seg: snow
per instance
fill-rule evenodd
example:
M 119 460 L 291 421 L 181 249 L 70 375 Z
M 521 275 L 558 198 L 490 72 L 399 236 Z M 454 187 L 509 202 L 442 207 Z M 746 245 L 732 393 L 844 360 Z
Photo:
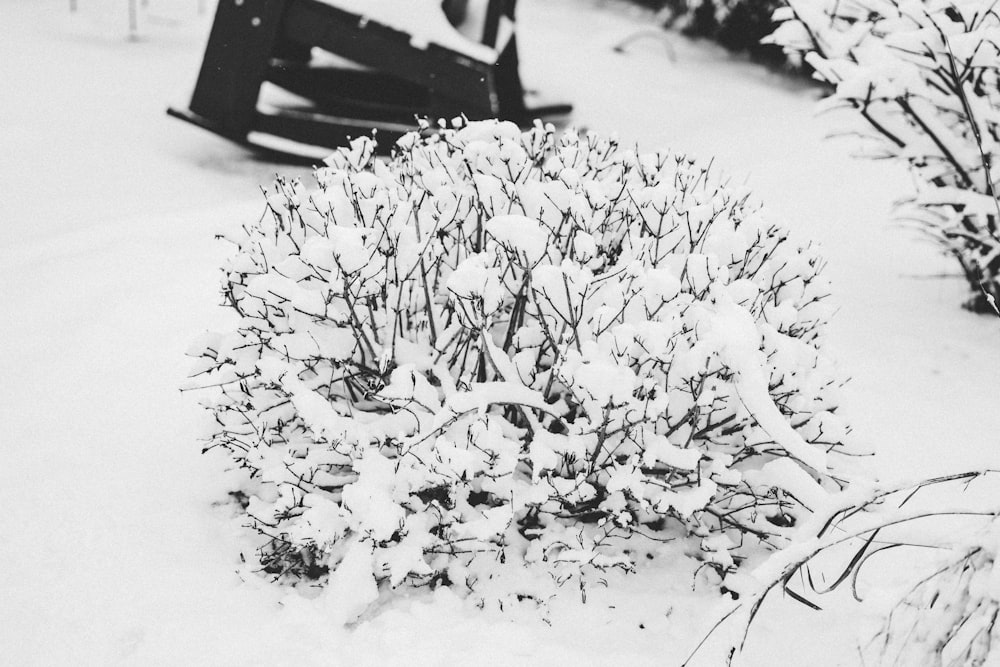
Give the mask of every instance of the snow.
M 7 30 L 1 47 L 6 93 L 0 100 L 0 286 L 4 326 L 0 330 L 0 560 L 0 644 L 7 664 L 303 664 L 679 664 L 716 619 L 699 594 L 705 588 L 674 545 L 650 546 L 652 558 L 633 575 L 613 574 L 583 600 L 571 584 L 561 588 L 543 616 L 529 605 L 477 610 L 448 590 L 399 592 L 367 612 L 348 630 L 335 625 L 358 612 L 338 607 L 332 591 L 311 599 L 238 574 L 241 533 L 221 505 L 228 484 L 217 460 L 199 453 L 205 417 L 192 396 L 178 392 L 188 367 L 183 355 L 191 340 L 218 320 L 217 269 L 229 249 L 212 238 L 261 213 L 257 185 L 296 169 L 260 162 L 226 142 L 165 117 L 164 107 L 185 102 L 195 79 L 212 12 L 200 16 L 191 0 L 152 0 L 140 19 L 140 41 L 127 41 L 126 0 L 81 0 L 74 16 L 64 2 L 0 0 Z M 825 140 L 826 119 L 813 117 L 816 91 L 672 34 L 676 63 L 655 40 L 635 40 L 622 55 L 612 45 L 648 26 L 621 6 L 579 0 L 522 0 L 518 8 L 522 73 L 529 86 L 576 104 L 575 122 L 644 147 L 667 146 L 712 157 L 767 204 L 772 216 L 796 222 L 796 233 L 821 243 L 838 304 L 830 352 L 854 378 L 843 393 L 856 434 L 878 451 L 872 462 L 884 478 L 912 477 L 996 465 L 1000 322 L 957 309 L 965 290 L 962 279 L 936 276 L 953 268 L 927 244 L 887 221 L 890 204 L 910 189 L 905 174 L 884 163 L 855 161 L 846 142 Z M 875 620 L 873 609 L 840 596 L 821 600 L 823 613 L 776 595 L 763 606 L 747 645 L 747 665 L 858 664 L 856 644 Z M 889 582 L 905 581 L 906 567 L 890 568 Z M 524 571 L 504 574 L 514 582 L 532 575 Z M 706 653 L 700 664 L 721 664 Z
M 326 3 L 362 17 L 363 22 L 371 21 L 410 34 L 410 44 L 417 48 L 426 48 L 427 44 L 433 43 L 487 63 L 496 62 L 498 51 L 469 38 L 449 23 L 438 0 L 321 0 Z M 469 3 L 471 9 L 468 23 L 482 25 L 485 1 L 473 0 Z M 474 27 L 470 25 L 466 31 L 473 33 Z
M 719 347 L 721 360 L 736 373 L 735 386 L 743 405 L 776 443 L 790 455 L 808 465 L 818 472 L 825 472 L 827 468 L 824 452 L 806 443 L 783 416 L 768 392 L 768 378 L 763 371 L 765 364 L 764 354 L 759 350 L 760 335 L 750 313 L 729 300 L 719 299 L 710 322 L 711 336 Z
M 329 614 L 331 623 L 340 625 L 357 620 L 369 605 L 378 598 L 378 589 L 372 573 L 371 561 L 373 557 L 369 546 L 354 541 L 332 575 L 326 589 L 322 594 L 324 604 L 323 611 Z
M 549 233 L 536 221 L 521 215 L 501 215 L 493 218 L 485 224 L 485 229 L 502 247 L 515 255 L 524 262 L 525 266 L 534 266 L 546 253 Z

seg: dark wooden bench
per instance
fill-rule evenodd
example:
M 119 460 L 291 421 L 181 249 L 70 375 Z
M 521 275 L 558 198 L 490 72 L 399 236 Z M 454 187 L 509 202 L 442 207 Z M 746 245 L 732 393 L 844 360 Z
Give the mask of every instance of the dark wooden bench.
M 515 0 L 489 0 L 482 25 L 482 45 L 492 49 L 459 50 L 434 43 L 413 45 L 414 35 L 317 0 L 220 0 L 196 86 L 188 110 L 168 109 L 168 113 L 239 143 L 312 161 L 332 149 L 376 129 L 380 148 L 386 152 L 402 134 L 418 128 L 417 117 L 449 119 L 463 114 L 470 119 L 500 118 L 527 125 L 535 118 L 568 114 L 570 105 L 528 108 L 519 74 L 516 37 L 512 34 L 497 48 L 504 20 L 513 23 Z M 261 98 L 261 88 L 267 81 L 303 99 L 305 104 L 266 105 Z M 351 62 L 351 67 L 315 64 L 311 55 L 314 46 Z M 496 54 L 493 62 L 476 57 L 483 52 Z

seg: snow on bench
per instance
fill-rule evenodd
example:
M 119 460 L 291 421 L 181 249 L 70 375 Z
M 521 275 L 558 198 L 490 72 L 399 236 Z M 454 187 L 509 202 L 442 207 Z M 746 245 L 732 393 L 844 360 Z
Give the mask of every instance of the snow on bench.
M 513 32 L 512 21 L 502 16 L 496 49 L 481 43 L 485 25 L 489 0 L 468 0 L 462 22 L 456 27 L 449 22 L 439 0 L 320 0 L 324 3 L 393 29 L 411 35 L 410 44 L 416 48 L 425 49 L 432 43 L 486 63 L 494 63 Z

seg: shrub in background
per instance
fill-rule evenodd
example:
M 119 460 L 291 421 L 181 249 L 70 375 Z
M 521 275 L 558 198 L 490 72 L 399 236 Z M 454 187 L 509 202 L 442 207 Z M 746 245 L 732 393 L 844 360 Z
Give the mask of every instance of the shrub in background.
M 785 65 L 785 56 L 781 48 L 772 44 L 762 43 L 762 39 L 774 31 L 775 24 L 772 18 L 773 12 L 784 4 L 782 0 L 669 0 L 657 3 L 658 18 L 665 27 L 676 28 L 686 35 L 712 39 L 731 51 L 747 53 L 756 60 L 775 65 Z
M 798 527 L 792 541 L 795 546 L 771 554 L 746 573 L 740 572 L 726 584 L 736 595 L 682 665 L 687 666 L 713 636 L 730 659 L 742 649 L 753 622 L 769 593 L 778 589 L 815 610 L 821 608 L 808 598 L 828 593 L 844 585 L 859 602 L 858 577 L 872 557 L 885 552 L 900 553 L 899 548 L 932 550 L 944 554 L 921 574 L 919 579 L 892 609 L 874 638 L 858 647 L 861 658 L 871 664 L 978 666 L 996 664 L 995 646 L 1000 642 L 1000 571 L 997 567 L 1000 507 L 994 504 L 943 502 L 940 495 L 911 502 L 923 489 L 967 488 L 972 482 L 993 476 L 996 471 L 974 471 L 903 483 L 898 486 L 872 486 L 862 482 L 833 495 Z M 828 577 L 816 575 L 829 570 L 830 560 L 842 558 L 845 565 Z M 788 587 L 793 580 L 802 593 Z M 930 526 L 921 520 L 937 518 Z
M 1000 20 L 994 3 L 983 0 L 890 3 L 884 0 L 792 0 L 777 16 L 784 21 L 769 40 L 796 54 L 803 54 L 819 77 L 837 86 L 827 106 L 854 110 L 851 133 L 860 138 L 863 152 L 868 156 L 906 161 L 918 183 L 917 195 L 905 205 L 904 216 L 912 219 L 959 263 L 972 292 L 968 305 L 976 311 L 989 311 L 989 301 L 1000 296 L 1000 217 L 993 164 L 1000 150 Z
M 348 562 L 353 574 L 385 585 L 446 583 L 473 589 L 500 563 L 531 564 L 561 581 L 609 568 L 631 568 L 635 540 L 682 537 L 691 554 L 726 577 L 753 548 L 783 548 L 798 523 L 844 484 L 841 461 L 847 427 L 836 414 L 840 381 L 821 352 L 824 326 L 832 310 L 816 249 L 792 243 L 782 229 L 768 222 L 745 188 L 730 186 L 712 170 L 679 154 L 636 154 L 611 140 L 538 126 L 524 134 L 513 124 L 490 121 L 400 140 L 390 161 L 375 161 L 372 141 L 360 138 L 316 172 L 317 189 L 280 178 L 267 198 L 268 214 L 245 227 L 224 270 L 224 299 L 237 318 L 232 330 L 206 336 L 195 348 L 194 384 L 203 387 L 217 424 L 210 446 L 225 448 L 242 472 L 246 514 L 265 540 L 257 556 L 264 570 L 277 576 L 318 578 Z

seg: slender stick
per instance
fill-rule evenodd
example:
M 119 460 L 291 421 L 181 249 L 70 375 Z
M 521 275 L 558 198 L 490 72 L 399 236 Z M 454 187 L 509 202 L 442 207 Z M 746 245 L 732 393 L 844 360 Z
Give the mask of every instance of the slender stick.
M 128 10 L 129 14 L 129 39 L 133 41 L 137 40 L 138 36 L 138 20 L 137 13 L 138 13 L 136 0 L 129 0 Z
M 949 58 L 950 72 L 954 81 L 955 87 L 964 109 L 966 118 L 972 131 L 979 153 L 985 176 L 986 186 L 986 192 L 991 198 L 997 211 L 997 220 L 1000 221 L 1000 201 L 997 197 L 991 172 L 991 161 L 984 148 L 980 131 L 962 82 L 957 70 L 956 60 L 947 37 L 942 34 L 943 41 Z M 987 219 L 987 230 L 994 239 L 1000 242 L 1000 238 L 997 234 L 997 222 L 991 224 Z

